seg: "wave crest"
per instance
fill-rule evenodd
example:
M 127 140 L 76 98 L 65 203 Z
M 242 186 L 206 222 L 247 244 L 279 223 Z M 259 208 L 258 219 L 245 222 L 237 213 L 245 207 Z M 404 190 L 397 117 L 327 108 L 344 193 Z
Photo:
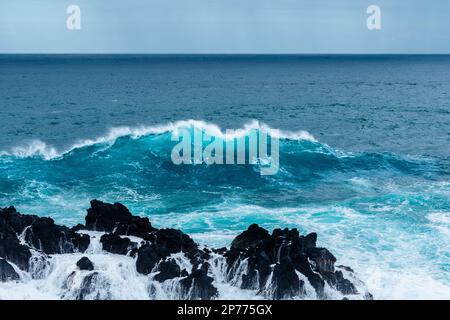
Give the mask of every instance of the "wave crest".
M 305 140 L 313 142 L 318 142 L 309 132 L 301 130 L 297 131 L 293 131 L 275 130 L 262 122 L 255 120 L 247 123 L 240 128 L 234 130 L 234 135 L 226 135 L 224 130 L 216 124 L 198 120 L 189 119 L 152 126 L 122 127 L 115 127 L 109 130 L 108 134 L 92 139 L 84 139 L 78 141 L 70 147 L 62 151 L 58 151 L 55 147 L 51 146 L 40 140 L 33 140 L 25 145 L 13 147 L 10 150 L 0 151 L 0 156 L 9 156 L 21 158 L 37 157 L 41 157 L 46 160 L 56 159 L 77 149 L 95 145 L 113 145 L 117 139 L 124 137 L 129 137 L 136 139 L 146 136 L 170 133 L 177 135 L 179 130 L 193 127 L 197 129 L 201 130 L 211 136 L 223 139 L 231 139 L 246 136 L 253 130 L 269 132 L 273 137 L 288 140 Z

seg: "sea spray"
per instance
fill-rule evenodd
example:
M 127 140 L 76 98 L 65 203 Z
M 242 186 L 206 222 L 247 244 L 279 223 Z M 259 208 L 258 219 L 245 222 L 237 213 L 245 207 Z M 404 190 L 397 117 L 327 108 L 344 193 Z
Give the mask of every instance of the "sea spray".
M 114 129 L 111 134 L 97 139 L 82 141 L 70 148 L 47 152 L 10 152 L 0 156 L 0 206 L 16 205 L 23 212 L 52 217 L 58 223 L 70 226 L 83 222 L 87 201 L 97 197 L 111 201 L 122 201 L 135 212 L 150 218 L 155 226 L 181 228 L 202 244 L 213 246 L 227 246 L 234 237 L 255 221 L 267 229 L 283 226 L 299 228 L 304 233 L 318 230 L 322 246 L 333 247 L 337 257 L 352 267 L 372 289 L 376 298 L 420 298 L 448 296 L 450 285 L 448 275 L 448 259 L 444 244 L 448 242 L 450 226 L 447 222 L 449 207 L 449 165 L 445 160 L 429 156 L 368 152 L 350 152 L 335 148 L 301 133 L 294 137 L 280 133 L 280 169 L 277 175 L 262 177 L 257 166 L 174 166 L 170 161 L 171 141 L 171 128 L 176 130 L 175 124 L 168 126 L 152 126 L 150 134 L 146 127 Z M 226 134 L 208 123 L 202 123 L 213 134 Z M 236 289 L 225 282 L 231 292 Z M 187 120 L 185 127 L 193 123 Z
M 320 298 L 331 298 L 337 295 L 321 295 L 323 283 L 329 283 L 328 292 L 340 291 L 342 296 L 361 298 L 367 295 L 366 290 L 357 291 L 349 281 L 342 277 L 342 273 L 329 270 L 324 273 L 317 265 L 316 254 L 322 255 L 322 259 L 335 259 L 325 248 L 316 248 L 316 234 L 300 236 L 296 229 L 273 230 L 272 235 L 255 224 L 234 239 L 230 248 L 213 249 L 196 244 L 189 236 L 178 230 L 153 228 L 147 219 L 134 216 L 121 203 L 110 204 L 92 199 L 86 218 L 86 226 L 80 225 L 73 229 L 53 224 L 52 219 L 20 214 L 11 207 L 0 210 L 0 247 L 10 248 L 6 252 L 2 251 L 2 258 L 7 259 L 18 273 L 17 281 L 12 279 L 0 284 L 0 298 L 8 299 L 7 290 L 13 290 L 16 299 L 23 293 L 22 298 L 51 299 L 103 300 L 116 299 L 207 299 L 222 298 L 227 299 L 251 296 L 267 299 L 302 299 L 306 297 L 305 282 L 320 294 Z M 15 264 L 16 258 L 10 249 L 18 244 L 32 252 L 28 269 L 20 268 Z M 285 274 L 274 274 L 278 267 L 285 268 L 293 264 L 297 271 L 292 274 L 298 279 L 298 272 L 304 274 L 298 288 L 284 281 Z M 131 239 L 136 245 L 132 251 L 114 255 L 115 246 Z M 114 241 L 105 247 L 106 235 L 113 236 Z M 88 268 L 83 267 L 82 261 L 90 262 Z M 54 244 L 61 244 L 59 251 L 55 251 Z M 138 264 L 147 265 L 147 269 L 140 268 Z M 13 228 L 21 233 L 14 236 Z M 88 239 L 88 247 L 82 244 Z M 46 230 L 46 234 L 41 233 L 42 228 Z M 26 291 L 22 292 L 22 287 L 27 287 Z M 274 257 L 272 252 L 279 252 Z

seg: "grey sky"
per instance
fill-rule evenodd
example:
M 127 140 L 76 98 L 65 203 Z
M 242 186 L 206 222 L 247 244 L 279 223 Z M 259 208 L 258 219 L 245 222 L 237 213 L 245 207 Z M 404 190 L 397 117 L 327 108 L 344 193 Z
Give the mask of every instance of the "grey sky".
M 450 53 L 450 1 L 446 0 L 325 0 L 107 0 L 0 0 L 0 53 Z M 382 31 L 369 31 L 366 26 L 366 8 L 372 4 L 380 5 L 382 14 Z M 81 7 L 81 30 L 69 31 L 66 27 L 66 9 L 71 3 Z

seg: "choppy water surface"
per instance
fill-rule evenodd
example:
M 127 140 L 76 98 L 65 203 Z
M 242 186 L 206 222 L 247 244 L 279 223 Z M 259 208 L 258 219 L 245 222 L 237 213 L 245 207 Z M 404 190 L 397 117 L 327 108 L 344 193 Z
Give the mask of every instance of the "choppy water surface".
M 450 91 L 450 57 L 292 57 L 163 56 L 157 57 L 55 57 L 0 56 L 0 206 L 14 205 L 23 213 L 51 216 L 59 223 L 70 225 L 82 222 L 90 199 L 124 202 L 134 214 L 147 215 L 154 225 L 180 228 L 200 242 L 209 245 L 228 245 L 234 236 L 255 222 L 271 230 L 276 227 L 298 227 L 302 233 L 318 231 L 319 243 L 335 253 L 339 262 L 353 267 L 376 298 L 450 298 L 450 292 L 450 109 L 448 95 Z M 284 131 L 280 138 L 280 170 L 275 176 L 261 176 L 259 167 L 249 165 L 175 166 L 170 158 L 172 131 L 189 123 L 209 133 L 226 128 L 243 128 L 253 119 Z

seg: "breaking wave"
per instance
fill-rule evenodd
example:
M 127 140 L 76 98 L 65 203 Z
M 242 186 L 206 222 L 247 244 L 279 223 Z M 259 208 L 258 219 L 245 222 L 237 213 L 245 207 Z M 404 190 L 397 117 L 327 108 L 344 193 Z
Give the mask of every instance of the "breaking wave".
M 57 151 L 55 147 L 48 145 L 44 142 L 39 140 L 34 140 L 25 145 L 14 147 L 7 151 L 0 152 L 0 155 L 13 156 L 23 158 L 37 156 L 43 157 L 44 159 L 49 160 L 61 157 L 74 150 L 95 145 L 107 144 L 111 145 L 115 143 L 118 138 L 129 137 L 133 139 L 138 139 L 145 136 L 152 136 L 167 134 L 177 135 L 180 129 L 189 129 L 194 127 L 214 137 L 225 139 L 232 139 L 247 136 L 251 130 L 264 130 L 267 132 L 274 131 L 274 136 L 280 139 L 301 140 L 316 141 L 314 137 L 306 131 L 298 131 L 294 132 L 290 131 L 274 130 L 265 124 L 255 120 L 246 124 L 241 128 L 235 129 L 233 135 L 228 135 L 218 126 L 214 124 L 192 119 L 162 125 L 150 126 L 128 127 L 120 127 L 112 128 L 106 135 L 93 139 L 87 139 L 79 141 L 67 149 L 61 152 Z
M 149 217 L 157 226 L 180 228 L 205 245 L 225 245 L 236 235 L 252 223 L 257 223 L 269 229 L 276 227 L 297 227 L 304 233 L 318 231 L 325 246 L 331 248 L 343 262 L 353 266 L 376 298 L 397 298 L 450 296 L 449 260 L 445 245 L 449 239 L 450 191 L 448 163 L 435 158 L 401 155 L 385 152 L 350 152 L 338 150 L 319 141 L 306 131 L 276 133 L 280 139 L 280 171 L 272 176 L 261 176 L 258 165 L 174 165 L 170 159 L 171 150 L 176 143 L 170 137 L 180 129 L 194 127 L 221 139 L 228 138 L 223 130 L 216 125 L 201 121 L 189 120 L 156 126 L 129 128 L 115 128 L 102 137 L 80 141 L 63 151 L 39 141 L 0 152 L 0 207 L 13 205 L 23 212 L 52 217 L 60 224 L 73 225 L 83 221 L 87 202 L 95 198 L 111 202 L 120 201 L 137 214 Z M 271 130 L 265 124 L 254 121 L 235 131 L 235 138 L 245 137 L 252 130 Z M 237 293 L 225 283 L 217 287 L 224 292 L 222 297 L 245 297 L 246 292 Z M 37 297 L 38 293 L 31 287 L 13 291 Z M 55 295 L 54 287 L 39 291 L 42 297 Z M 121 268 L 110 271 L 119 275 L 128 272 L 125 261 Z M 121 277 L 117 277 L 117 297 L 126 298 L 121 293 Z M 136 284 L 136 298 L 145 297 L 140 285 Z M 20 285 L 40 286 L 39 280 L 31 280 Z M 52 269 L 51 277 L 59 286 L 57 269 Z M 66 259 L 71 266 L 76 257 L 62 255 L 60 259 Z M 128 281 L 139 283 L 140 275 Z M 91 257 L 94 262 L 100 261 L 93 252 Z

